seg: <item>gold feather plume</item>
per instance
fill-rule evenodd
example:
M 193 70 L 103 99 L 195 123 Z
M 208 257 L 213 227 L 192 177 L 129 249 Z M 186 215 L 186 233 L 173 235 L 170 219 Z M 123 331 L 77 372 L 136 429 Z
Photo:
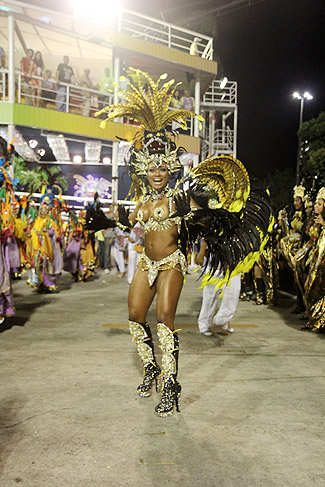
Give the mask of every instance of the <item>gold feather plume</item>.
M 239 212 L 245 204 L 250 192 L 250 182 L 248 174 L 243 164 L 238 160 L 231 156 L 222 155 L 222 156 L 210 158 L 204 161 L 196 168 L 192 169 L 190 175 L 194 183 L 204 186 L 204 191 L 210 195 L 209 206 L 211 209 L 224 208 L 231 212 Z
M 119 118 L 126 117 L 141 124 L 142 128 L 156 132 L 164 128 L 173 121 L 177 121 L 186 130 L 186 119 L 197 117 L 201 122 L 203 117 L 188 110 L 181 109 L 177 110 L 171 110 L 169 106 L 175 91 L 181 83 L 176 83 L 173 79 L 164 83 L 161 87 L 159 86 L 161 81 L 167 78 L 167 73 L 160 76 L 156 83 L 147 73 L 135 68 L 129 68 L 129 71 L 135 73 L 136 83 L 130 83 L 127 90 L 122 91 L 124 103 L 109 105 L 95 114 L 97 116 L 103 113 L 107 113 L 107 119 L 102 121 L 100 125 L 103 129 L 107 122 Z M 144 78 L 146 85 L 143 82 Z

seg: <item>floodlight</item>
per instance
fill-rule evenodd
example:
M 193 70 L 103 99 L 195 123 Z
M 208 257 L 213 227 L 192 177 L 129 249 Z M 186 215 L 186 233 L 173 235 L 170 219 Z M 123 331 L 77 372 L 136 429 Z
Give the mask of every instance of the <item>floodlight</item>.
M 313 97 L 309 92 L 305 92 L 304 94 L 304 98 L 308 99 L 309 100 L 313 99 Z
M 223 89 L 224 89 L 228 81 L 228 78 L 226 77 L 224 77 L 222 81 L 220 83 L 220 88 Z
M 80 155 L 75 155 L 73 158 L 73 162 L 77 164 L 81 163 L 82 161 L 82 156 Z

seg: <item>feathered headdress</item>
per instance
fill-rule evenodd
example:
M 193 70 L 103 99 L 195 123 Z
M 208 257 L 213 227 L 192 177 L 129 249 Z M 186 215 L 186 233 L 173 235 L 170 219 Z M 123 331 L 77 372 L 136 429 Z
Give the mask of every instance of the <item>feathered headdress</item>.
M 325 203 L 325 186 L 321 188 L 318 192 L 316 200 L 317 199 L 319 199 L 320 198 L 324 200 Z
M 187 129 L 186 120 L 195 117 L 202 121 L 202 117 L 189 110 L 181 109 L 170 109 L 170 103 L 176 89 L 182 83 L 177 83 L 172 79 L 161 85 L 161 81 L 167 79 L 167 74 L 162 74 L 156 83 L 147 73 L 137 69 L 129 68 L 130 72 L 135 73 L 136 83 L 130 82 L 128 89 L 119 94 L 124 98 L 124 103 L 110 105 L 95 114 L 107 113 L 107 119 L 100 122 L 103 129 L 107 122 L 124 117 L 140 123 L 141 129 L 136 135 L 131 148 L 130 164 L 134 167 L 133 174 L 141 178 L 146 176 L 149 164 L 153 162 L 158 168 L 164 161 L 170 173 L 178 171 L 181 167 L 178 157 L 176 145 L 166 134 L 166 127 L 174 121 L 178 122 L 182 128 Z
M 305 187 L 301 185 L 296 185 L 294 188 L 294 198 L 299 197 L 302 199 L 304 198 L 305 191 Z

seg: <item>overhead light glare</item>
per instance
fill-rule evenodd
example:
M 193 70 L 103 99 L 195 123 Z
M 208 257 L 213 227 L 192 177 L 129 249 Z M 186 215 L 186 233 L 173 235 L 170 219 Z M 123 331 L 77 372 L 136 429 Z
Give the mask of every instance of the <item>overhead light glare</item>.
M 106 24 L 110 23 L 111 24 L 115 21 L 122 10 L 122 8 L 120 0 L 92 0 L 91 5 L 88 0 L 72 0 L 74 16 L 78 18 L 84 18 L 93 20 L 97 22 L 101 22 Z
M 43 157 L 44 156 L 46 151 L 44 150 L 46 149 L 41 148 L 43 149 L 40 149 L 37 151 L 40 156 Z
M 103 159 L 103 163 L 107 165 L 111 164 L 111 158 L 109 157 L 104 157 Z
M 304 98 L 308 99 L 309 100 L 313 99 L 313 97 L 309 92 L 305 92 L 304 94 Z
M 301 99 L 301 97 L 299 93 L 298 92 L 294 92 L 292 96 L 297 99 Z
M 80 164 L 82 161 L 82 156 L 80 155 L 75 155 L 73 158 L 73 162 L 77 164 Z

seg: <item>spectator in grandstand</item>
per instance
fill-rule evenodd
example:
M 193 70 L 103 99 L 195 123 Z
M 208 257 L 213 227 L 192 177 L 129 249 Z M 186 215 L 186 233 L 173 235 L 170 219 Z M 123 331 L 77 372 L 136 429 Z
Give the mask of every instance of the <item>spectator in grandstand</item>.
M 104 93 L 112 93 L 113 91 L 113 84 L 114 80 L 112 76 L 111 75 L 110 70 L 109 68 L 105 68 L 104 74 L 99 83 L 99 90 Z
M 0 46 L 0 68 L 5 68 L 5 53 L 4 49 Z
M 43 73 L 44 65 L 41 52 L 37 51 L 34 56 L 33 60 L 34 62 L 32 70 L 32 78 L 31 83 L 34 88 L 32 88 L 33 102 L 33 106 L 40 106 L 41 104 L 42 78 Z
M 56 76 L 57 78 L 58 87 L 57 106 L 58 111 L 66 111 L 66 102 L 67 104 L 66 95 L 66 85 L 72 83 L 77 84 L 75 78 L 73 68 L 69 64 L 69 59 L 68 55 L 63 57 L 63 62 L 58 65 Z
M 113 88 L 114 79 L 111 75 L 110 70 L 109 68 L 105 68 L 104 74 L 101 78 L 99 82 L 99 89 L 103 94 L 103 95 L 99 97 L 99 107 L 100 109 L 106 106 L 110 103 L 108 95 L 111 94 L 112 96 L 114 87 Z M 101 118 L 105 118 L 104 114 L 99 117 Z
M 89 116 L 90 112 L 91 102 L 91 98 L 92 96 L 90 91 L 86 90 L 81 90 L 82 100 L 82 115 L 85 116 Z M 89 88 L 87 89 L 92 90 L 96 89 L 91 78 L 90 77 L 90 70 L 91 69 L 88 68 L 84 69 L 84 73 L 80 81 L 80 86 L 82 87 Z M 98 99 L 97 101 L 97 106 L 98 104 Z
M 190 96 L 189 91 L 187 90 L 184 91 L 184 96 L 180 99 L 181 107 L 182 108 L 186 110 L 194 111 L 194 98 Z
M 26 55 L 21 59 L 20 64 L 21 71 L 23 75 L 21 79 L 21 92 L 25 99 L 25 103 L 28 105 L 34 105 L 31 97 L 32 91 L 31 80 L 31 76 L 33 71 L 34 65 L 33 57 L 34 53 L 33 49 L 27 49 Z
M 198 44 L 201 40 L 201 39 L 197 37 L 196 36 L 190 46 L 190 55 L 197 56 L 201 55 L 200 54 L 199 51 Z
M 43 106 L 46 106 L 48 102 L 54 102 L 56 98 L 56 93 L 57 87 L 55 81 L 51 80 L 52 72 L 48 68 L 45 72 L 42 84 L 42 94 L 41 92 L 42 102 Z
M 180 91 L 176 89 L 172 98 L 171 97 L 170 107 L 173 108 L 179 109 L 182 106 L 181 103 Z

